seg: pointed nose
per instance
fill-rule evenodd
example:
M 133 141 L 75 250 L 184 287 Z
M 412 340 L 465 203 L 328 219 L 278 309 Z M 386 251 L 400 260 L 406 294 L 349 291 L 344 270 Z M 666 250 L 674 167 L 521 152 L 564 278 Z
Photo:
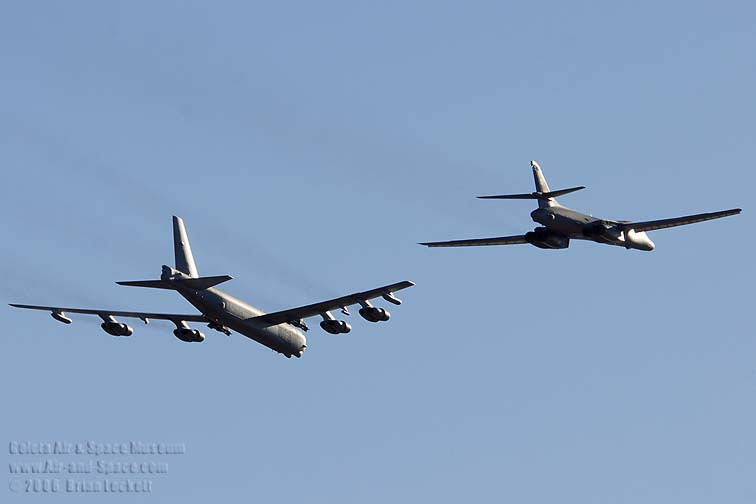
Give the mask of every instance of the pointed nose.
M 531 160 L 530 163 L 532 168 L 536 168 L 540 169 L 540 167 L 538 163 L 534 160 Z

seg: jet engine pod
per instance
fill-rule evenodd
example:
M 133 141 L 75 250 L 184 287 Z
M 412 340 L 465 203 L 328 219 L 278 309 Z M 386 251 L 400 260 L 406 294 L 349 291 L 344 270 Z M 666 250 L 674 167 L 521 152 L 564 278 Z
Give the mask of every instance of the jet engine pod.
M 324 320 L 320 322 L 321 328 L 327 332 L 331 334 L 335 334 L 348 333 L 351 331 L 351 325 L 345 321 L 337 320 Z
M 133 329 L 125 323 L 111 322 L 103 322 L 100 327 L 107 333 L 114 336 L 129 336 L 133 334 Z
M 370 306 L 368 307 L 364 307 L 359 310 L 359 313 L 362 318 L 371 322 L 388 321 L 390 318 L 390 314 L 386 309 Z
M 603 221 L 595 221 L 583 226 L 582 231 L 583 236 L 597 242 L 606 243 L 611 243 L 620 239 L 622 233 L 617 227 L 617 226 L 609 222 Z
M 570 240 L 567 236 L 551 231 L 544 227 L 538 227 L 533 231 L 525 234 L 525 238 L 527 242 L 539 248 L 546 249 L 561 249 L 568 248 Z
M 199 331 L 200 330 L 185 328 L 180 328 L 173 331 L 175 336 L 182 341 L 190 343 L 193 342 L 204 342 L 205 338 L 204 334 Z

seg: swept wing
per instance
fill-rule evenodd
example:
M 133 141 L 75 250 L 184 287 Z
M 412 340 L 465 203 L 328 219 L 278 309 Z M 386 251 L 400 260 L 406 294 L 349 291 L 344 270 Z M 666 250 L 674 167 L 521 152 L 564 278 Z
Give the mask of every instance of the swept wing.
M 524 235 L 474 239 L 433 242 L 425 242 L 419 244 L 431 247 L 452 247 L 475 246 L 503 245 L 520 244 L 528 243 Z
M 322 314 L 328 311 L 343 308 L 376 298 L 381 297 L 394 304 L 399 304 L 402 302 L 393 296 L 394 292 L 416 285 L 412 282 L 408 281 L 404 281 L 393 284 L 362 292 L 351 294 L 346 296 L 304 306 L 266 314 L 253 318 L 253 320 L 265 322 L 270 325 L 276 325 L 284 323 L 300 321 L 302 319 Z
M 206 322 L 210 321 L 203 315 L 199 314 L 178 314 L 156 313 L 112 310 L 92 309 L 68 308 L 64 307 L 31 305 L 19 304 L 9 304 L 13 307 L 46 311 L 53 313 L 75 313 L 102 316 L 100 317 L 117 316 L 131 318 L 138 318 L 144 320 L 154 319 L 159 320 L 169 320 L 178 323 L 182 321 L 191 322 Z
M 697 214 L 674 218 L 658 220 L 635 222 L 622 222 L 618 224 L 621 229 L 632 229 L 636 231 L 649 231 L 691 224 L 708 220 L 721 218 L 741 213 L 741 209 L 737 208 L 723 211 Z

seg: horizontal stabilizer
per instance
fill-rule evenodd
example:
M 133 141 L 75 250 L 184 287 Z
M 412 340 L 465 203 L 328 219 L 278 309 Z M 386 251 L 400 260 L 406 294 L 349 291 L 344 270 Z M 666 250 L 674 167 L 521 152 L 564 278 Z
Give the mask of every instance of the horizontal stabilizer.
M 173 289 L 169 282 L 161 280 L 144 280 L 142 281 L 121 281 L 115 282 L 119 285 L 128 286 L 144 287 L 148 288 L 169 289 Z
M 170 280 L 155 280 L 133 281 L 120 281 L 115 283 L 120 285 L 164 289 L 175 289 L 179 287 L 184 287 L 199 290 L 203 290 L 214 286 L 232 279 L 233 277 L 226 275 L 215 276 L 192 278 L 177 278 Z
M 232 277 L 227 275 L 223 275 L 219 276 L 212 276 L 204 277 L 175 279 L 174 282 L 178 285 L 198 290 L 203 290 L 214 286 L 232 279 Z
M 581 190 L 586 188 L 584 186 L 578 186 L 578 187 L 546 192 L 538 192 L 519 194 L 498 195 L 482 196 L 478 196 L 479 199 L 532 199 L 539 200 L 553 198 Z

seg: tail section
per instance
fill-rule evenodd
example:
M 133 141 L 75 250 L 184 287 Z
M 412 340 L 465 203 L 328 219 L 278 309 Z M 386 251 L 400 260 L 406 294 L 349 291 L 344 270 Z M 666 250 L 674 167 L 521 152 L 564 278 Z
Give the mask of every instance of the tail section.
M 119 281 L 118 285 L 174 290 L 187 289 L 204 290 L 232 279 L 229 275 L 199 277 L 183 221 L 180 217 L 173 216 L 173 230 L 174 246 L 176 269 L 163 265 L 161 279 L 155 280 Z
M 192 278 L 199 278 L 188 237 L 183 220 L 179 217 L 173 215 L 173 231 L 175 258 L 175 263 L 176 269 L 188 275 Z
M 539 165 L 536 161 L 532 160 L 530 161 L 534 177 L 536 192 L 543 193 L 547 193 L 551 192 L 549 187 Z
M 540 193 L 550 193 L 551 191 L 539 165 L 535 160 L 531 160 L 531 165 L 535 183 L 536 191 Z M 538 198 L 538 204 L 539 208 L 558 206 L 556 199 L 552 197 L 546 198 Z
M 539 208 L 559 206 L 555 198 L 559 196 L 571 193 L 585 188 L 585 186 L 579 186 L 561 190 L 551 191 L 542 172 L 540 167 L 536 161 L 531 161 L 531 165 L 534 177 L 536 191 L 532 193 L 513 194 L 482 196 L 477 197 L 481 199 L 533 199 L 538 200 L 538 204 Z

